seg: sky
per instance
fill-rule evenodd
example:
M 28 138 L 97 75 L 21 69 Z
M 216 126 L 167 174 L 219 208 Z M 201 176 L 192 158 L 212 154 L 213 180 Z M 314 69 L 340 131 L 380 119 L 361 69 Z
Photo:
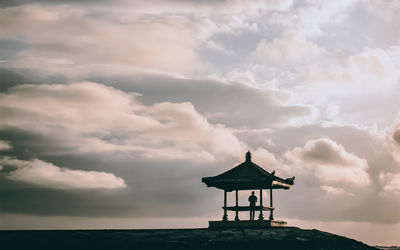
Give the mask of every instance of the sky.
M 277 0 L 255 1 L 225 0 L 112 0 L 87 1 L 47 0 L 2 0 L 0 8 L 0 229 L 166 228 L 206 227 L 209 220 L 222 219 L 223 191 L 206 187 L 200 178 L 221 173 L 244 161 L 245 152 L 250 149 L 255 163 L 283 178 L 295 176 L 295 185 L 289 190 L 277 190 L 274 195 L 275 217 L 289 221 L 289 225 L 324 230 L 360 240 L 369 244 L 400 245 L 400 141 L 400 30 L 399 1 L 347 0 L 326 1 L 308 0 Z M 250 191 L 240 193 L 240 203 L 245 204 Z M 234 196 L 229 194 L 228 203 L 233 204 Z

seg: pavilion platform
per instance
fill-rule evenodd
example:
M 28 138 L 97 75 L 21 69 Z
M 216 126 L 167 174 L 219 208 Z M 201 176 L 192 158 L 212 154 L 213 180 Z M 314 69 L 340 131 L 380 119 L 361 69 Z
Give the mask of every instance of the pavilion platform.
M 234 229 L 248 228 L 259 229 L 275 227 L 284 227 L 288 224 L 287 223 L 286 221 L 278 220 L 241 220 L 237 221 L 209 221 L 209 229 L 229 229 L 236 228 Z

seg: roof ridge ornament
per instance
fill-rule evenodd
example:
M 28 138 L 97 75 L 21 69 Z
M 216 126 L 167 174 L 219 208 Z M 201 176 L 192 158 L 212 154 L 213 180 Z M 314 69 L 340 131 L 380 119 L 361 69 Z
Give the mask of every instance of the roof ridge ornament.
M 252 154 L 251 155 L 250 151 L 247 151 L 245 159 L 246 159 L 246 162 L 251 162 L 251 158 Z

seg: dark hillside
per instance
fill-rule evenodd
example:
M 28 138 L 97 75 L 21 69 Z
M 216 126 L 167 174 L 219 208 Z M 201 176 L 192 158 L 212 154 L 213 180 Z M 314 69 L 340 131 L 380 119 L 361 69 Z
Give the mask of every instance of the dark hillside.
M 340 236 L 316 230 L 305 230 L 298 228 L 288 227 L 286 228 L 258 229 L 240 229 L 220 230 L 198 229 L 184 229 L 130 230 L 66 230 L 22 231 L 0 231 L 0 240 L 2 247 L 7 246 L 5 249 L 38 249 L 42 250 L 49 249 L 113 249 L 326 249 L 377 249 L 355 240 Z

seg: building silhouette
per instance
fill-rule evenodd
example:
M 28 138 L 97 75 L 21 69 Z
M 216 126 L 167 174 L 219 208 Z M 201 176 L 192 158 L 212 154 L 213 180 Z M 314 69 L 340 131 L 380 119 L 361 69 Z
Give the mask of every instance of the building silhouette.
M 288 223 L 284 221 L 274 219 L 273 192 L 274 189 L 289 189 L 294 183 L 295 177 L 283 179 L 275 175 L 275 171 L 269 172 L 252 162 L 251 157 L 251 153 L 247 152 L 244 162 L 227 171 L 216 176 L 202 178 L 202 181 L 209 187 L 213 187 L 224 190 L 224 205 L 223 207 L 224 213 L 221 221 L 209 221 L 209 228 L 256 227 L 263 227 L 284 226 Z M 244 190 L 259 190 L 259 204 L 254 207 L 254 204 L 247 206 L 238 206 L 238 192 Z M 239 217 L 239 212 L 257 210 L 259 215 L 257 220 L 241 220 Z M 235 192 L 236 202 L 236 206 L 227 206 L 227 192 Z M 269 190 L 269 206 L 264 206 L 263 199 L 263 190 L 265 189 Z M 234 220 L 228 220 L 228 216 L 227 211 L 235 211 L 235 216 Z M 265 220 L 263 212 L 268 210 L 269 214 L 269 218 Z

